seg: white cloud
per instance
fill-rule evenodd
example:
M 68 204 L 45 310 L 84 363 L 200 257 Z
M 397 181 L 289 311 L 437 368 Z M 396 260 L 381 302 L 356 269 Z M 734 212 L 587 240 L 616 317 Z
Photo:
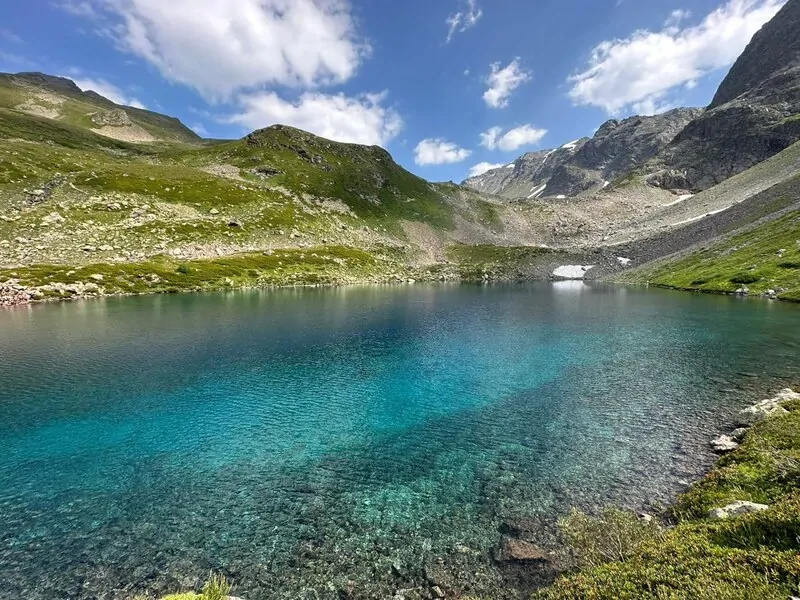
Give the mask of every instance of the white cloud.
M 196 134 L 200 136 L 205 138 L 209 137 L 209 132 L 202 123 L 193 123 L 190 127 Z
M 273 92 L 255 92 L 241 95 L 238 100 L 242 107 L 242 112 L 225 118 L 222 122 L 239 124 L 251 129 L 256 129 L 275 124 L 290 125 L 336 141 L 374 145 L 385 145 L 401 131 L 404 122 L 393 109 L 382 106 L 387 94 L 366 94 L 354 98 L 339 94 L 331 95 L 313 92 L 305 92 L 294 102 L 286 101 Z
M 130 97 L 118 87 L 103 79 L 77 78 L 72 78 L 76 85 L 83 91 L 93 91 L 117 104 L 142 109 L 146 108 L 143 103 L 134 97 Z
M 448 44 L 457 32 L 462 33 L 475 26 L 483 15 L 483 11 L 477 5 L 476 0 L 466 0 L 466 4 L 464 5 L 463 9 L 449 15 L 446 21 L 448 28 L 448 33 L 446 41 Z
M 669 102 L 664 98 L 672 91 L 684 85 L 692 85 L 702 76 L 733 63 L 759 28 L 776 14 L 786 0 L 730 0 L 725 4 L 707 15 L 699 25 L 681 28 L 689 11 L 674 11 L 664 30 L 657 32 L 641 30 L 624 39 L 607 40 L 595 47 L 586 69 L 570 78 L 572 85 L 569 95 L 575 104 L 601 107 L 611 114 L 615 114 L 640 102 L 652 107 Z
M 90 2 L 87 0 L 64 0 L 54 4 L 55 7 L 74 16 L 94 19 L 98 17 L 97 13 Z
M 481 134 L 481 145 L 488 149 L 492 150 L 499 149 L 503 151 L 513 151 L 527 145 L 538 144 L 547 133 L 546 129 L 535 128 L 531 125 L 524 125 L 505 132 L 499 127 L 494 127 Z
M 468 177 L 475 177 L 483 174 L 491 170 L 497 169 L 505 166 L 505 164 L 497 164 L 486 162 L 481 162 L 471 167 L 468 173 Z
M 0 28 L 0 39 L 7 41 L 13 44 L 21 44 L 23 41 L 21 37 L 16 34 L 12 31 L 8 30 L 9 29 Z
M 683 9 L 675 9 L 670 15 L 664 24 L 666 27 L 670 27 L 677 26 L 682 22 L 690 18 L 692 14 L 691 11 Z
M 465 149 L 459 147 L 455 144 L 448 142 L 440 138 L 430 138 L 421 141 L 415 148 L 415 163 L 420 166 L 431 165 L 449 164 L 463 161 L 473 153 L 469 150 Z
M 87 5 L 107 22 L 101 30 L 114 40 L 119 47 L 154 64 L 166 79 L 192 86 L 210 100 L 229 100 L 239 91 L 266 85 L 279 85 L 308 88 L 345 82 L 354 75 L 370 48 L 357 37 L 349 0 L 87 0 L 78 4 L 73 0 L 71 6 Z
M 500 63 L 493 63 L 491 66 L 491 74 L 487 77 L 486 82 L 490 88 L 484 93 L 483 98 L 487 105 L 494 108 L 503 108 L 508 106 L 508 100 L 512 92 L 523 83 L 531 79 L 531 75 L 522 68 L 519 63 L 519 58 L 515 58 L 506 68 L 501 68 Z

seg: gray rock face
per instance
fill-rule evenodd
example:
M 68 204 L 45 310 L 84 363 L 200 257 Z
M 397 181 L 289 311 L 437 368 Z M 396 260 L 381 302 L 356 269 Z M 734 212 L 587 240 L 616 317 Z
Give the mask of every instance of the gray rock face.
M 789 0 L 773 19 L 756 34 L 720 86 L 708 110 L 694 120 L 648 165 L 647 170 L 658 173 L 667 172 L 669 176 L 657 181 L 665 188 L 703 190 L 745 170 L 783 150 L 800 138 L 800 0 Z
M 114 110 L 95 113 L 91 117 L 92 122 L 96 125 L 101 126 L 128 127 L 132 126 L 133 124 L 128 115 L 123 109 L 115 109 Z
M 511 199 L 576 196 L 582 193 L 601 189 L 611 182 L 643 164 L 666 146 L 691 121 L 702 113 L 702 109 L 676 109 L 659 115 L 631 117 L 622 121 L 612 120 L 605 123 L 590 140 L 585 138 L 565 145 L 557 149 L 526 154 L 515 161 L 512 168 L 506 167 L 490 171 L 483 175 L 467 179 L 464 184 L 479 191 L 498 195 Z
M 511 199 L 538 198 L 547 193 L 546 185 L 557 169 L 569 161 L 580 148 L 587 142 L 589 138 L 584 138 L 555 149 L 526 153 L 507 166 L 489 171 L 485 174 L 467 179 L 463 184 L 480 192 L 497 195 Z

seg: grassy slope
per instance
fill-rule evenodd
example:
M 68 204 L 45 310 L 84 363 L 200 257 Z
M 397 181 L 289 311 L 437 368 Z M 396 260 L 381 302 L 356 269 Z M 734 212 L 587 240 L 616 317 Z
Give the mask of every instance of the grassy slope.
M 553 586 L 534 595 L 539 600 L 784 600 L 800 594 L 800 425 L 800 402 L 785 406 L 791 413 L 764 421 L 749 431 L 740 449 L 722 459 L 711 473 L 681 498 L 672 511 L 679 523 L 662 537 L 644 545 L 635 556 L 622 562 L 614 562 L 562 578 Z M 770 505 L 768 511 L 717 521 L 706 519 L 708 511 L 738 500 L 747 500 Z
M 334 143 L 288 127 L 275 127 L 255 133 L 245 140 L 197 145 L 173 144 L 133 144 L 98 136 L 79 124 L 39 117 L 0 107 L 0 266 L 0 279 L 15 277 L 33 286 L 82 281 L 86 274 L 116 275 L 101 286 L 111 293 L 223 287 L 232 278 L 237 285 L 293 283 L 284 270 L 261 264 L 255 277 L 247 263 L 266 249 L 283 249 L 298 256 L 351 253 L 355 247 L 372 261 L 368 270 L 352 261 L 320 263 L 306 258 L 305 269 L 298 269 L 296 283 L 389 279 L 397 275 L 440 278 L 443 268 L 422 272 L 404 267 L 415 251 L 408 243 L 400 220 L 422 222 L 446 237 L 453 228 L 455 215 L 488 228 L 502 229 L 495 205 L 472 198 L 460 209 L 451 200 L 461 189 L 447 184 L 430 184 L 403 169 L 381 148 Z M 177 265 L 194 259 L 194 272 L 206 271 L 200 284 L 170 280 Z M 153 273 L 170 285 L 143 285 L 132 273 Z M 30 202 L 29 191 L 44 188 L 52 183 L 52 195 L 42 202 Z M 226 266 L 225 276 L 219 278 L 217 256 L 247 256 Z M 258 171 L 264 169 L 273 170 L 267 178 Z M 458 260 L 452 270 L 463 270 Z
M 98 127 L 90 120 L 93 113 L 123 108 L 133 123 L 143 128 L 157 139 L 170 142 L 179 142 L 195 144 L 200 143 L 201 138 L 177 119 L 146 110 L 125 106 L 120 106 L 97 94 L 91 92 L 85 93 L 76 88 L 72 88 L 64 82 L 51 77 L 34 74 L 11 75 L 0 73 L 0 107 L 7 109 L 14 109 L 29 102 L 42 107 L 57 110 L 60 114 L 57 121 L 85 129 Z M 60 100 L 56 103 L 47 101 L 48 96 L 58 96 Z M 37 97 L 37 93 L 45 95 Z
M 706 248 L 681 257 L 669 259 L 626 273 L 618 279 L 622 281 L 709 292 L 733 292 L 746 285 L 751 294 L 780 289 L 785 290 L 779 294 L 780 299 L 800 301 L 800 211 L 791 211 L 777 219 L 757 226 L 717 242 Z

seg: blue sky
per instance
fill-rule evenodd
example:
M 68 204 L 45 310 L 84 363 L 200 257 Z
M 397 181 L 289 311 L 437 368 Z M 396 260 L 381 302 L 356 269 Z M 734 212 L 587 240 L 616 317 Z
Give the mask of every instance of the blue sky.
M 594 132 L 606 119 L 662 111 L 674 106 L 707 105 L 724 74 L 758 28 L 778 11 L 783 0 L 312 0 L 33 0 L 0 4 L 0 70 L 10 72 L 37 70 L 72 77 L 83 89 L 93 89 L 116 100 L 176 116 L 206 137 L 237 138 L 253 129 L 282 121 L 337 140 L 383 144 L 403 166 L 430 180 L 461 180 L 479 164 L 505 164 L 526 151 L 555 147 Z

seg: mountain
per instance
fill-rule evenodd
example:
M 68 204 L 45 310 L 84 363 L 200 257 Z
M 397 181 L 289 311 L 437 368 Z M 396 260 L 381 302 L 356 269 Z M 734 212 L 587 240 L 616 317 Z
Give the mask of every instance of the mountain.
M 505 167 L 491 170 L 482 175 L 469 178 L 462 183 L 471 188 L 484 193 L 496 195 L 511 199 L 526 198 L 537 198 L 544 192 L 546 183 L 552 176 L 556 169 L 568 161 L 588 139 L 584 138 L 564 145 L 556 149 L 527 153 Z
M 76 126 L 112 138 L 130 142 L 170 142 L 201 143 L 201 138 L 178 119 L 135 107 L 118 105 L 93 91 L 84 92 L 70 79 L 39 73 L 0 74 L 0 107 L 54 120 Z
M 645 163 L 668 145 L 685 126 L 703 112 L 699 109 L 675 109 L 657 116 L 636 116 L 621 120 L 610 120 L 603 124 L 594 136 L 571 142 L 557 149 L 526 154 L 513 163 L 513 168 L 495 169 L 483 175 L 467 179 L 464 184 L 481 192 L 499 195 L 511 199 L 527 199 L 545 197 L 572 197 L 586 192 L 599 190 Z
M 800 0 L 789 0 L 771 21 L 764 25 L 755 35 L 723 81 L 708 109 L 687 125 L 645 169 L 653 175 L 649 182 L 668 188 L 695 190 L 706 189 L 774 155 L 800 139 Z

